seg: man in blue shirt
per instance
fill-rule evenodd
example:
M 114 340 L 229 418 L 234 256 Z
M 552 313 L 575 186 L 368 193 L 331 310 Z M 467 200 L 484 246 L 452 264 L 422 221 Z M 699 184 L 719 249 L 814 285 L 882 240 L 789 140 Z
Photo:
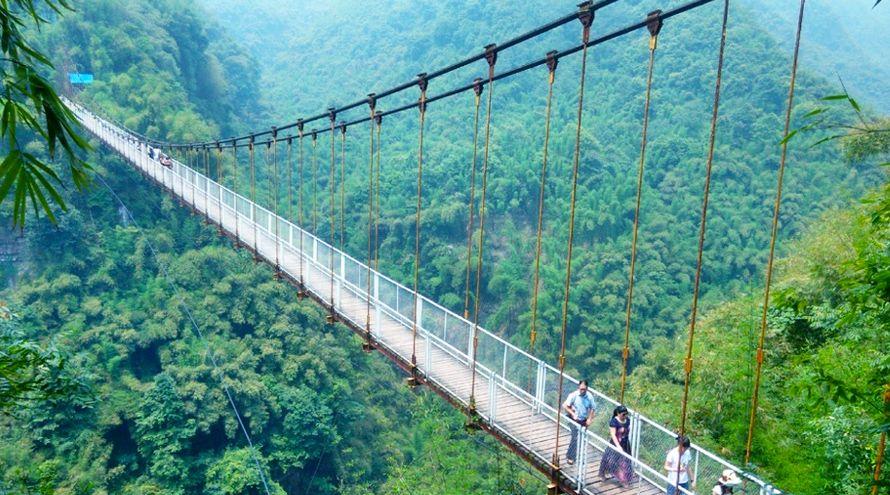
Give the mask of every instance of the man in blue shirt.
M 570 419 L 569 425 L 571 432 L 571 438 L 566 455 L 568 464 L 574 464 L 577 458 L 577 452 L 576 454 L 578 440 L 581 431 L 592 423 L 596 409 L 596 405 L 592 395 L 588 393 L 588 384 L 587 380 L 580 380 L 578 390 L 571 392 L 563 404 L 563 408 Z

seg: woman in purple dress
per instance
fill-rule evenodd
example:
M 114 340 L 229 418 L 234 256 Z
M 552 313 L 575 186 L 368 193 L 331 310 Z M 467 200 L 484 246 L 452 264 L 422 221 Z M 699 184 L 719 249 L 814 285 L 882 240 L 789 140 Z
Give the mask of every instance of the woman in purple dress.
M 610 433 L 610 444 L 602 458 L 599 469 L 599 475 L 602 479 L 612 475 L 622 486 L 626 486 L 630 483 L 632 476 L 632 466 L 630 460 L 620 453 L 631 454 L 629 441 L 630 427 L 627 407 L 620 405 L 614 409 L 609 425 Z

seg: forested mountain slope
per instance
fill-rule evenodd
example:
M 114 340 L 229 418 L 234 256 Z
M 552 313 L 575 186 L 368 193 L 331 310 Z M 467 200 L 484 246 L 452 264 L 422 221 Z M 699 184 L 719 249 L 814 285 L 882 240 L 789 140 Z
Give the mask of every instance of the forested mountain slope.
M 317 114 L 329 105 L 347 103 L 479 51 L 484 44 L 507 39 L 576 8 L 572 2 L 439 2 L 419 8 L 411 1 L 281 4 L 259 0 L 248 7 L 235 1 L 205 3 L 205 8 L 255 55 L 261 73 L 263 100 L 280 122 Z M 643 201 L 640 254 L 633 330 L 634 364 L 653 338 L 673 334 L 685 326 L 690 304 L 709 115 L 719 35 L 720 1 L 666 22 L 661 35 L 655 68 L 649 151 Z M 569 321 L 569 369 L 596 378 L 606 389 L 615 387 L 621 346 L 645 74 L 646 36 L 637 32 L 592 50 L 585 104 L 574 286 Z M 704 305 L 759 282 L 763 267 L 791 53 L 778 47 L 775 37 L 793 39 L 794 31 L 767 33 L 745 3 L 733 1 L 703 281 Z M 527 346 L 546 82 L 546 70 L 539 69 L 495 85 L 482 304 L 484 326 Z M 428 113 L 422 243 L 421 289 L 458 312 L 464 310 L 467 208 L 472 158 L 472 95 L 465 95 L 432 104 Z M 562 59 L 557 74 L 546 207 L 539 353 L 555 361 L 562 289 L 579 56 Z M 383 125 L 382 222 L 382 268 L 408 284 L 412 281 L 417 132 L 416 111 L 386 119 Z M 873 164 L 843 164 L 832 147 L 809 147 L 818 136 L 792 146 L 781 232 L 786 240 L 827 207 L 845 204 L 882 179 Z M 347 134 L 347 247 L 354 256 L 366 257 L 367 130 L 358 127 Z M 499 55 L 499 71 L 521 64 L 551 49 L 564 49 L 578 43 L 580 25 L 570 24 L 531 44 Z M 679 2 L 620 2 L 597 13 L 594 37 L 641 18 L 651 7 L 672 8 Z M 836 86 L 802 67 L 796 116 L 814 108 L 817 98 L 837 91 Z M 485 74 L 484 61 L 431 83 L 432 95 Z M 328 136 L 323 135 L 317 150 L 321 171 L 328 168 Z M 378 105 L 383 111 L 417 97 L 412 90 Z M 344 122 L 364 114 L 365 108 L 337 117 Z M 327 179 L 320 173 L 316 185 L 324 193 Z M 324 237 L 331 235 L 323 224 L 316 229 Z M 320 218 L 329 213 L 321 203 Z
M 53 335 L 94 393 L 95 404 L 51 403 L 35 405 L 0 421 L 0 492 L 121 493 L 260 493 L 260 483 L 219 383 L 223 378 L 234 392 L 276 493 L 540 493 L 543 488 L 488 439 L 465 436 L 460 417 L 437 400 L 408 393 L 382 358 L 364 355 L 345 328 L 323 326 L 321 311 L 222 241 L 113 157 L 99 151 L 92 160 L 132 209 L 144 230 L 140 234 L 101 187 L 72 199 L 74 209 L 57 228 L 38 223 L 26 232 L 35 260 L 20 288 L 2 295 L 19 317 L 1 329 L 41 340 Z M 204 11 L 185 1 L 87 0 L 40 36 L 57 65 L 95 73 L 98 82 L 75 95 L 85 104 L 153 137 L 178 141 L 212 138 L 315 114 L 453 61 L 574 9 L 574 2 L 439 2 L 427 5 L 398 1 L 285 4 L 269 0 L 205 2 Z M 771 319 L 771 350 L 762 408 L 769 414 L 756 444 L 755 468 L 796 493 L 853 492 L 863 484 L 877 419 L 859 400 L 795 398 L 818 377 L 829 375 L 858 394 L 886 375 L 885 333 L 886 291 L 886 230 L 867 223 L 886 210 L 886 187 L 870 206 L 847 206 L 886 178 L 873 159 L 846 162 L 833 146 L 810 147 L 819 133 L 792 141 L 779 247 L 786 258 Z M 788 44 L 794 32 L 776 26 L 769 34 L 744 3 L 733 4 L 705 258 L 702 344 L 698 344 L 691 423 L 694 438 L 738 461 L 745 423 L 757 299 L 767 244 L 790 53 L 776 46 L 778 35 Z M 688 317 L 720 13 L 718 3 L 669 21 L 662 32 L 657 56 L 632 337 L 633 382 L 627 402 L 671 425 L 677 417 L 681 340 Z M 591 51 L 584 116 L 568 366 L 609 392 L 617 389 L 647 48 L 647 37 L 638 32 Z M 526 346 L 547 73 L 541 69 L 495 84 L 482 306 L 484 326 Z M 430 104 L 427 133 L 420 289 L 457 311 L 463 311 L 468 190 L 472 150 L 472 96 Z M 556 361 L 579 60 L 576 55 L 559 62 L 547 194 L 538 355 Z M 383 121 L 382 270 L 410 284 L 413 264 L 417 115 L 414 111 Z M 357 258 L 367 257 L 367 127 L 347 132 L 347 249 Z M 578 42 L 580 28 L 572 24 L 531 45 L 501 54 L 498 71 Z M 147 242 L 156 247 L 222 363 L 222 373 L 215 372 L 179 301 L 160 272 Z M 678 3 L 621 2 L 597 14 L 595 36 L 642 17 L 649 9 Z M 837 90 L 831 78 L 802 67 L 797 117 Z M 317 180 L 303 179 L 304 188 L 328 191 L 328 137 L 323 134 L 315 151 Z M 430 84 L 431 95 L 485 74 L 481 63 Z M 269 203 L 270 169 L 258 161 L 259 196 Z M 413 90 L 380 104 L 384 110 L 418 97 Z M 333 234 L 323 222 L 308 226 L 326 238 Z M 788 241 L 806 230 L 811 234 L 792 248 Z M 365 108 L 338 118 L 364 116 Z M 328 219 L 326 200 L 317 215 Z
M 886 82 L 890 79 L 890 69 L 886 62 L 890 57 L 890 16 L 885 5 L 876 5 L 875 0 L 849 0 L 840 2 L 829 0 L 809 0 L 806 15 L 806 26 L 802 34 L 804 47 L 802 63 L 830 79 L 838 77 L 844 81 L 851 93 L 883 114 L 890 112 L 890 91 Z M 788 7 L 794 1 L 751 0 L 751 10 L 761 24 L 772 32 L 783 32 L 793 29 L 797 19 L 793 8 Z M 792 40 L 779 38 L 783 48 L 790 49 Z
M 179 0 L 164 0 L 157 2 L 128 2 L 117 0 L 91 0 L 78 3 L 76 12 L 65 15 L 47 27 L 39 36 L 40 44 L 57 66 L 56 81 L 59 87 L 72 91 L 65 71 L 91 72 L 96 80 L 91 85 L 74 88 L 80 100 L 134 130 L 175 140 L 193 140 L 232 133 L 255 123 L 264 112 L 258 101 L 257 69 L 252 57 L 223 33 L 217 25 L 207 23 L 191 3 Z
M 826 211 L 792 246 L 789 255 L 778 262 L 773 287 L 759 415 L 753 455 L 754 464 L 765 471 L 776 484 L 793 493 L 861 494 L 869 491 L 877 450 L 879 431 L 887 429 L 890 406 L 881 396 L 890 393 L 890 355 L 887 351 L 890 336 L 890 186 L 885 185 L 867 195 L 859 205 Z M 732 459 L 743 456 L 748 425 L 755 350 L 760 329 L 761 291 L 752 291 L 713 309 L 702 323 L 696 348 L 690 428 L 701 442 L 722 446 L 721 453 Z M 655 345 L 630 379 L 643 408 L 667 422 L 675 424 L 679 413 L 665 397 L 678 397 L 684 346 L 681 340 L 665 339 Z M 885 156 L 890 155 L 890 147 L 885 147 Z
M 256 467 L 221 384 L 228 386 L 250 433 L 272 493 L 521 493 L 541 487 L 516 459 L 501 460 L 505 450 L 489 438 L 466 436 L 461 416 L 423 390 L 413 393 L 401 383 L 402 375 L 378 356 L 362 352 L 358 340 L 344 327 L 324 325 L 324 311 L 309 300 L 297 300 L 292 289 L 193 217 L 93 140 L 97 151 L 88 158 L 102 178 L 84 195 L 63 191 L 71 209 L 56 226 L 37 219 L 29 220 L 25 236 L 31 260 L 15 290 L 0 291 L 0 344 L 23 340 L 59 349 L 66 371 L 88 387 L 84 397 L 29 403 L 0 418 L 0 494 L 263 494 Z M 212 38 L 201 14 L 185 2 L 91 0 L 78 4 L 79 9 L 41 32 L 46 49 L 56 57 L 68 52 L 81 70 L 94 72 L 98 81 L 76 97 L 145 133 L 168 133 L 172 139 L 194 139 L 245 126 L 258 106 L 248 96 L 256 81 L 239 80 L 240 87 L 208 87 L 207 73 L 219 60 L 250 61 L 236 46 L 213 48 L 226 40 Z M 101 182 L 106 180 L 132 211 L 137 227 Z M 436 470 L 433 478 L 412 475 L 413 468 Z M 200 340 L 192 324 L 192 316 L 208 339 Z M 221 366 L 215 370 L 209 358 L 211 352 Z M 241 111 L 234 103 L 250 103 Z

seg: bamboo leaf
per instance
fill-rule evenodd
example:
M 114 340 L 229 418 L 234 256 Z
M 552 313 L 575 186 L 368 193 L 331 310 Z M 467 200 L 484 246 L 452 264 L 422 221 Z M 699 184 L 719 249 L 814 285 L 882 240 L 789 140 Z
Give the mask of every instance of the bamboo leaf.
M 818 115 L 825 112 L 827 110 L 824 108 L 818 108 L 809 112 L 803 116 L 804 119 L 813 117 L 814 116 Z
M 786 137 L 780 141 L 779 145 L 783 145 L 789 142 L 798 132 L 798 130 L 792 130 Z
M 21 153 L 17 150 L 12 150 L 0 165 L 0 173 L 2 177 L 2 183 L 0 183 L 0 203 L 2 203 L 3 198 L 5 198 L 12 185 L 17 179 L 21 166 Z
M 36 183 L 34 183 L 32 178 L 32 186 L 29 191 L 35 211 L 41 206 L 48 218 L 53 224 L 57 223 L 56 218 L 52 211 L 52 208 L 41 190 Z M 63 210 L 67 210 L 67 207 L 59 196 L 60 201 L 59 205 Z M 50 188 L 53 192 L 57 194 L 54 188 Z

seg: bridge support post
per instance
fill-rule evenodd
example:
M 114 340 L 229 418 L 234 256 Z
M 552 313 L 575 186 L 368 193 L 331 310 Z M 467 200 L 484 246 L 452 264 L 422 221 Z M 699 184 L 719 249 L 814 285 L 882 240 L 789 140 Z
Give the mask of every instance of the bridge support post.
M 405 381 L 406 385 L 413 389 L 419 385 L 420 385 L 420 380 L 418 376 L 416 363 L 412 363 L 410 371 L 410 375 Z
M 550 473 L 550 481 L 547 487 L 547 495 L 561 495 L 563 492 L 560 487 L 560 475 L 559 458 L 558 453 L 554 453 L 551 460 Z
M 373 339 L 370 329 L 370 327 L 367 327 L 365 333 L 365 340 L 362 344 L 362 351 L 369 353 L 374 350 Z
M 475 396 L 471 396 L 467 411 L 467 418 L 464 426 L 466 431 L 471 432 L 479 431 L 482 429 L 481 420 L 476 405 Z

